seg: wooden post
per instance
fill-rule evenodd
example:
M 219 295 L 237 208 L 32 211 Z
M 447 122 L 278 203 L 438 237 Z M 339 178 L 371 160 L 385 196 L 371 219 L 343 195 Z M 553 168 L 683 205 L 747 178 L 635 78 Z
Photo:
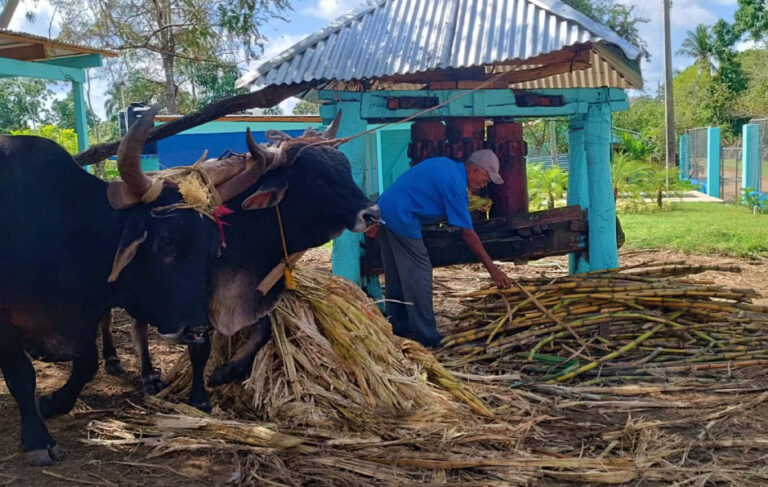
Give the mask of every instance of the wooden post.
M 613 197 L 610 158 L 611 160 L 611 108 L 609 103 L 599 102 L 590 105 L 586 118 L 584 132 L 589 190 L 589 210 L 588 223 L 589 227 L 588 244 L 590 270 L 610 269 L 618 267 L 618 255 L 616 233 L 616 221 L 615 202 Z
M 87 112 L 82 82 L 72 81 L 73 90 L 74 104 L 75 128 L 77 134 L 78 150 L 81 152 L 89 146 L 88 135 Z
M 706 187 L 708 195 L 716 198 L 720 198 L 720 160 L 721 156 L 720 151 L 720 127 L 708 127 L 707 132 L 707 176 Z
M 690 158 L 689 154 L 690 148 L 690 137 L 687 133 L 680 136 L 679 143 L 679 177 L 680 181 L 689 179 L 689 164 Z
M 751 188 L 755 190 L 759 190 L 759 172 L 758 170 L 760 162 L 759 145 L 759 124 L 744 124 L 743 129 L 742 173 L 742 189 Z
M 569 176 L 567 199 L 568 205 L 579 205 L 584 209 L 589 209 L 589 189 L 587 171 L 587 165 L 584 136 L 585 115 L 578 115 L 570 118 L 569 143 L 569 162 L 568 166 Z M 586 272 L 590 270 L 590 266 L 583 253 L 570 253 L 569 258 L 569 270 L 571 274 Z

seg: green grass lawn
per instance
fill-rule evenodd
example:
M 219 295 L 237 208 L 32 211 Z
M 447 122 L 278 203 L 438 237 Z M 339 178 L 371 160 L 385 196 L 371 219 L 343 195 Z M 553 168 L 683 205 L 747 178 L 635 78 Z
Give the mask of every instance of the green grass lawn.
M 739 257 L 755 257 L 768 255 L 768 215 L 754 215 L 745 207 L 712 203 L 674 203 L 670 211 L 645 214 L 620 213 L 619 218 L 626 236 L 625 248 L 661 248 L 701 254 L 720 254 Z

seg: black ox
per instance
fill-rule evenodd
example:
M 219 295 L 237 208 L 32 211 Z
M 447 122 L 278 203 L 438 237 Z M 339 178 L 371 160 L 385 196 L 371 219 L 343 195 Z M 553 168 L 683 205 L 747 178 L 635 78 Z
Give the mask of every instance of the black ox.
M 248 136 L 248 146 L 252 157 L 273 167 L 246 191 L 233 190 L 239 194 L 228 206 L 235 212 L 226 218 L 226 249 L 211 271 L 211 289 L 209 311 L 210 322 L 217 332 L 229 336 L 245 327 L 253 325 L 249 342 L 232 361 L 215 368 L 209 380 L 210 387 L 245 378 L 249 374 L 255 355 L 271 336 L 271 326 L 267 315 L 276 305 L 285 288 L 283 278 L 264 296 L 255 288 L 284 257 L 277 212 L 278 208 L 282 221 L 287 252 L 291 254 L 321 245 L 347 230 L 360 233 L 379 217 L 379 208 L 368 199 L 352 179 L 350 164 L 345 155 L 322 141 L 334 139 L 339 117 L 325 133 L 281 141 L 279 152 L 273 147 L 266 149 L 258 145 Z M 153 394 L 165 387 L 152 366 L 147 343 L 147 326 L 145 321 L 135 320 L 132 335 L 141 363 L 142 387 L 145 393 Z M 105 362 L 115 371 L 121 369 L 112 344 L 108 320 L 103 323 Z M 194 369 L 192 389 L 203 389 L 202 369 Z M 279 157 L 285 158 L 283 163 L 273 160 Z M 206 354 L 211 349 L 206 340 Z
M 93 378 L 98 366 L 96 339 L 99 320 L 111 307 L 122 306 L 139 319 L 154 324 L 163 336 L 188 345 L 193 356 L 200 355 L 208 325 L 207 298 L 207 270 L 220 245 L 217 226 L 194 210 L 177 208 L 183 200 L 175 184 L 150 179 L 140 169 L 140 149 L 153 122 L 150 115 L 135 125 L 119 145 L 118 164 L 123 181 L 108 184 L 82 170 L 58 144 L 38 137 L 0 136 L 0 275 L 0 370 L 20 410 L 22 447 L 33 464 L 48 465 L 61 458 L 64 452 L 49 433 L 42 419 L 68 412 L 85 384 Z M 46 361 L 73 361 L 71 377 L 62 388 L 35 401 L 36 377 L 27 354 Z

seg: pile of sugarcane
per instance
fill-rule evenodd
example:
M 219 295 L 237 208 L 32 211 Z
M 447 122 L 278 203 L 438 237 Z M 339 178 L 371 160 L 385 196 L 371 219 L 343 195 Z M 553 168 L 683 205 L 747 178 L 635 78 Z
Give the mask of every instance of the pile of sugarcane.
M 740 268 L 728 266 L 688 266 L 683 263 L 661 266 L 645 263 L 621 269 L 561 277 L 520 280 L 508 289 L 484 289 L 469 293 L 453 327 L 444 339 L 443 359 L 485 372 L 522 371 L 534 381 L 643 379 L 704 370 L 731 370 L 739 367 L 768 364 L 768 307 L 752 304 L 758 294 L 748 289 L 731 289 L 682 277 L 710 270 L 739 273 Z
M 371 423 L 376 418 L 423 417 L 433 421 L 455 422 L 460 418 L 473 415 L 469 409 L 488 418 L 493 412 L 468 386 L 457 380 L 419 344 L 393 335 L 391 326 L 374 303 L 358 286 L 323 271 L 301 268 L 294 273 L 299 287 L 284 296 L 271 316 L 273 337 L 257 354 L 249 379 L 245 382 L 213 389 L 213 402 L 232 417 L 271 421 L 280 423 L 322 426 Z M 231 338 L 213 335 L 211 366 L 228 361 L 247 340 L 249 331 L 245 330 Z M 188 360 L 182 359 L 171 373 L 169 392 L 182 390 L 192 382 Z

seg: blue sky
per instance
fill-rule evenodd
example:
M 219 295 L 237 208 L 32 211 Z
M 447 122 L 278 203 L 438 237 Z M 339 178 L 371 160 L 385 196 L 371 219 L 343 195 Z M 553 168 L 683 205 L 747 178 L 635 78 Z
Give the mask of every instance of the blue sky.
M 331 22 L 339 16 L 358 6 L 362 0 L 300 0 L 292 2 L 294 9 L 286 15 L 288 21 L 275 20 L 262 29 L 269 39 L 263 59 L 268 59 Z M 737 0 L 673 0 L 671 23 L 673 53 L 678 49 L 687 32 L 700 23 L 711 25 L 721 18 L 731 21 L 737 8 Z M 650 62 L 643 62 L 643 69 L 646 91 L 655 92 L 657 85 L 663 78 L 662 0 L 622 0 L 626 4 L 635 6 L 638 14 L 649 19 L 649 23 L 642 25 L 641 34 L 646 41 L 652 57 Z M 51 22 L 53 11 L 47 0 L 23 0 L 11 24 L 11 29 L 43 35 L 56 35 L 59 30 L 55 19 Z M 91 87 L 92 99 L 96 113 L 103 116 L 103 97 L 98 95 L 106 88 L 99 83 Z M 681 69 L 691 64 L 691 59 L 674 55 L 672 68 Z M 35 23 L 28 23 L 22 14 L 29 10 L 37 12 Z M 289 114 L 296 101 L 288 101 L 283 104 L 284 111 Z M 745 43 L 742 48 L 750 46 Z

